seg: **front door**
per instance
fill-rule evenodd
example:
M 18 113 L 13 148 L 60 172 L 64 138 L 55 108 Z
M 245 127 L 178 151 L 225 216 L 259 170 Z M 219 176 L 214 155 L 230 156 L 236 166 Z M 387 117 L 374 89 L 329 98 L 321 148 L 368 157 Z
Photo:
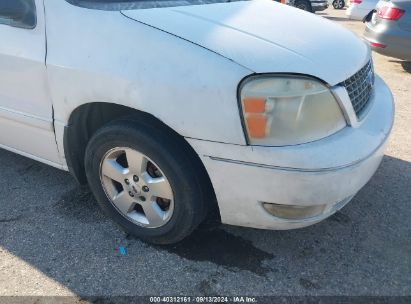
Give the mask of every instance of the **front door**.
M 46 41 L 43 0 L 0 0 L 0 147 L 43 161 L 53 164 L 60 164 L 53 126 L 53 110 L 48 88 L 45 62 L 46 52 Z

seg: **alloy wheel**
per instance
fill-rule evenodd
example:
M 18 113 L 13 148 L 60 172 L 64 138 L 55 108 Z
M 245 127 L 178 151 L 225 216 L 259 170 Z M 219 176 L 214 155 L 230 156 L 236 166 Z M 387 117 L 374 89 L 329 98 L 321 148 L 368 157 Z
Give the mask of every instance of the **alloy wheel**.
M 167 178 L 158 165 L 154 163 L 151 159 L 142 153 L 133 149 L 124 147 L 118 147 L 112 149 L 106 153 L 101 162 L 100 167 L 100 179 L 104 190 L 110 201 L 120 214 L 137 225 L 147 228 L 158 228 L 165 225 L 171 219 L 174 209 L 174 198 L 171 186 Z
M 342 0 L 335 0 L 333 3 L 333 7 L 336 9 L 342 9 L 344 6 L 344 1 Z

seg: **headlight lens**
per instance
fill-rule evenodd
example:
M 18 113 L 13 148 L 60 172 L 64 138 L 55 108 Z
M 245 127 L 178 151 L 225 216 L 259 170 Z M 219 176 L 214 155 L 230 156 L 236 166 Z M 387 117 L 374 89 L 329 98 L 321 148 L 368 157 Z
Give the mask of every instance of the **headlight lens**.
M 345 127 L 346 123 L 338 103 L 328 87 L 314 79 L 302 77 L 267 77 L 255 77 L 248 79 L 243 83 L 240 95 L 244 121 L 250 145 L 270 145 L 274 146 L 300 144 L 320 139 L 332 134 Z

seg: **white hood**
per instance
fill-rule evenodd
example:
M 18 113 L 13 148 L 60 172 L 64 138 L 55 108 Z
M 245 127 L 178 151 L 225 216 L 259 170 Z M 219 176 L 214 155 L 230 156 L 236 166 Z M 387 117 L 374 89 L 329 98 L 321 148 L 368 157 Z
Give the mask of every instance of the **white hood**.
M 353 33 L 326 19 L 307 12 L 268 0 L 255 0 L 213 4 L 121 11 L 125 16 L 199 45 L 223 56 L 257 73 L 294 73 L 311 75 L 323 80 L 331 85 L 335 85 L 353 75 L 368 61 L 370 54 L 368 46 Z

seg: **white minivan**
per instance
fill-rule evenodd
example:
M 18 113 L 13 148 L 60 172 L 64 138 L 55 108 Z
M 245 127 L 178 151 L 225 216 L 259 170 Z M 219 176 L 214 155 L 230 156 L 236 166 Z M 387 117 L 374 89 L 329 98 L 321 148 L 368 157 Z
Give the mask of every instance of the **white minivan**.
M 267 0 L 247 1 L 203 0 L 147 0 L 142 1 L 112 0 L 1 0 L 0 8 L 0 147 L 72 173 L 79 183 L 88 184 L 103 210 L 127 231 L 146 241 L 161 244 L 178 242 L 188 235 L 213 211 L 223 223 L 266 229 L 293 229 L 317 223 L 339 210 L 368 182 L 380 164 L 393 122 L 394 113 L 393 98 L 387 85 L 375 75 L 369 47 L 351 32 L 321 17 Z M 345 61 L 335 60 L 335 53 L 345 54 Z

